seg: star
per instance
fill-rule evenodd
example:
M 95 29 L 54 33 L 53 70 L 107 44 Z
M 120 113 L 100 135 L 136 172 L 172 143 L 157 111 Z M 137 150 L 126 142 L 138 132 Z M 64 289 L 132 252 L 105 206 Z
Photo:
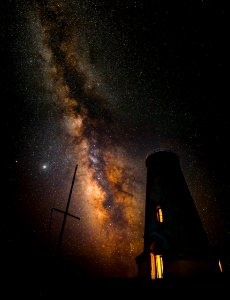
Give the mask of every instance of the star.
M 43 164 L 42 167 L 43 170 L 46 170 L 48 168 L 47 164 Z

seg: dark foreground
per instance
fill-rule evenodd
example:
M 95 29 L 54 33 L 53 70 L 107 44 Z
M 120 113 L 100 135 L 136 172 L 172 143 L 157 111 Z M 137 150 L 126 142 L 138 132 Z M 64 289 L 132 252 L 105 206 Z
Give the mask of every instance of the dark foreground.
M 168 280 L 151 281 L 141 280 L 137 278 L 100 278 L 87 276 L 80 274 L 78 269 L 69 266 L 53 265 L 50 269 L 50 264 L 41 264 L 31 261 L 29 266 L 22 261 L 18 264 L 4 263 L 4 268 L 2 269 L 1 292 L 4 296 L 4 299 L 33 299 L 37 298 L 62 299 L 89 299 L 121 299 L 125 298 L 132 299 L 145 299 L 143 298 L 159 295 L 160 297 L 164 296 L 176 296 L 185 299 L 197 297 L 217 295 L 219 297 L 229 294 L 230 288 L 229 274 L 225 273 L 221 273 L 210 276 L 192 279 Z

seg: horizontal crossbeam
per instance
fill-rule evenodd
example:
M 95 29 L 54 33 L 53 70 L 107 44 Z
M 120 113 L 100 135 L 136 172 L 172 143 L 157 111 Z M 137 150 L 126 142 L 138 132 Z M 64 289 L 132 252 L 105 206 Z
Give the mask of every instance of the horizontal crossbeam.
M 80 220 L 80 218 L 69 213 L 67 213 L 64 211 L 56 208 L 52 208 L 52 210 L 54 210 L 64 214 L 65 215 L 70 216 L 79 220 Z

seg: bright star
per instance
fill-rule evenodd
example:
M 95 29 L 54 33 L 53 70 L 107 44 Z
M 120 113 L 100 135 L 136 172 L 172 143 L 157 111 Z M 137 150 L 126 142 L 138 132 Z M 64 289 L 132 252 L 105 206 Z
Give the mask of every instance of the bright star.
M 43 170 L 47 169 L 47 165 L 45 163 L 43 166 L 42 164 L 42 169 L 45 169 Z

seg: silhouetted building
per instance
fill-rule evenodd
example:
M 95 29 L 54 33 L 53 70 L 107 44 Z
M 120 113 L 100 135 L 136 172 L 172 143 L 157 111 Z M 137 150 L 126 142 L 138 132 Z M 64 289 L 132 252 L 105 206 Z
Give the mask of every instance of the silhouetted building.
M 141 277 L 154 279 L 163 278 L 188 278 L 216 272 L 220 272 L 221 267 L 218 263 L 218 259 L 210 246 L 207 236 L 188 188 L 180 166 L 180 161 L 178 157 L 175 153 L 164 151 L 158 151 L 148 156 L 146 160 L 147 173 L 146 196 L 145 221 L 144 242 L 144 250 L 142 254 L 135 258 L 138 265 L 138 276 Z

